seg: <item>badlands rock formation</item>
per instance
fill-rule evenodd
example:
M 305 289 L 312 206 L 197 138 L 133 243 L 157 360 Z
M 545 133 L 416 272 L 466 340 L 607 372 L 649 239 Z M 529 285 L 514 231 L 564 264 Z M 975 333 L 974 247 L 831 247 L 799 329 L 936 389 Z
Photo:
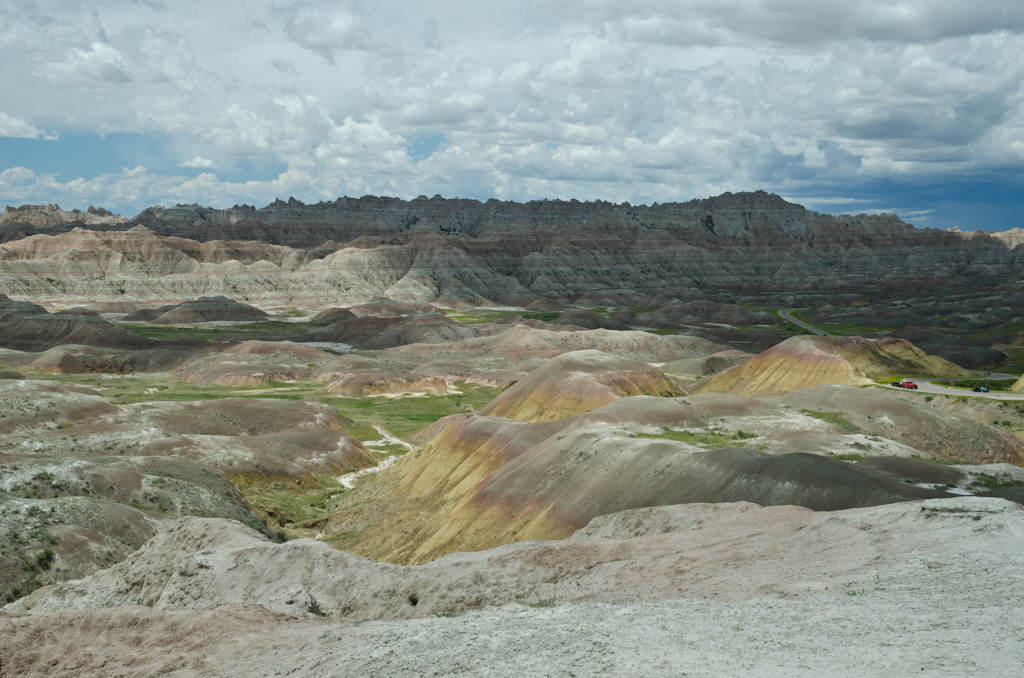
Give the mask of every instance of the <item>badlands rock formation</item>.
M 718 373 L 696 387 L 695 393 L 723 392 L 754 397 L 777 395 L 817 385 L 830 384 L 861 386 L 873 384 L 872 379 L 884 379 L 907 374 L 919 374 L 933 376 L 968 376 L 965 370 L 941 358 L 929 356 L 906 340 L 894 338 L 866 339 L 859 337 L 818 337 L 801 336 L 793 337 L 742 363 Z
M 678 396 L 683 394 L 662 372 L 642 362 L 607 354 L 594 350 L 569 352 L 552 359 L 500 395 L 480 412 L 484 415 L 534 422 L 553 421 L 586 413 L 624 396 L 649 395 L 667 397 Z
M 972 463 L 1024 463 L 1024 442 L 992 426 L 901 400 L 895 392 L 839 386 L 817 386 L 766 401 L 712 392 L 678 400 L 661 372 L 642 362 L 581 350 L 549 359 L 472 416 L 461 414 L 439 421 L 420 437 L 427 442 L 339 502 L 325 519 L 310 523 L 328 534 L 355 534 L 344 548 L 372 557 L 400 563 L 423 562 L 454 551 L 490 548 L 516 540 L 563 538 L 595 516 L 629 508 L 704 501 L 752 501 L 763 505 L 796 504 L 823 511 L 934 496 L 937 490 L 897 482 L 891 475 L 825 458 L 834 455 L 921 456 Z M 400 354 L 416 347 L 392 350 Z
M 51 227 L 77 222 L 82 225 L 112 225 L 125 223 L 130 221 L 119 215 L 102 208 L 89 207 L 85 212 L 75 209 L 68 211 L 63 210 L 56 203 L 47 205 L 27 205 L 17 208 L 7 205 L 4 214 L 0 215 L 0 224 L 7 225 L 23 225 L 27 227 Z
M 14 301 L 0 293 L 0 347 L 30 350 L 68 344 L 80 344 L 95 347 L 141 348 L 152 345 L 151 341 L 107 321 L 88 309 L 76 308 L 52 314 L 35 304 Z
M 666 299 L 731 301 L 737 294 L 782 298 L 789 293 L 879 296 L 879 282 L 928 294 L 957 288 L 973 295 L 1012 278 L 1021 266 L 1015 243 L 987 235 L 913 228 L 892 215 L 834 217 L 813 212 L 759 191 L 685 203 L 645 206 L 549 201 L 522 204 L 433 198 L 410 201 L 368 197 L 307 206 L 295 201 L 277 202 L 261 210 L 244 207 L 220 210 L 189 206 L 145 210 L 128 231 L 71 231 L 14 240 L 0 248 L 0 292 L 22 298 L 71 302 L 127 301 L 176 301 L 217 294 L 264 304 L 297 304 L 310 307 L 351 306 L 382 295 L 400 301 L 486 300 L 527 305 L 539 299 L 569 300 L 596 305 L 629 306 L 630 301 L 661 294 Z M 717 317 L 712 309 L 692 309 L 691 317 L 740 319 L 732 312 Z M 756 322 L 776 322 L 764 316 Z
M 0 651 L 6 671 L 23 676 L 140 675 L 383 675 L 399 677 L 459 673 L 507 678 L 526 675 L 674 675 L 787 677 L 909 675 L 1016 675 L 1024 645 L 1019 610 L 1024 601 L 1020 546 L 1024 531 L 1021 506 L 998 499 L 956 498 L 824 513 L 791 507 L 762 508 L 746 504 L 667 507 L 629 511 L 596 519 L 568 540 L 515 545 L 488 552 L 454 555 L 419 567 L 394 567 L 357 558 L 308 539 L 274 546 L 233 522 L 193 519 L 177 521 L 122 564 L 79 581 L 39 592 L 0 615 Z
M 248 304 L 241 303 L 223 296 L 203 297 L 176 305 L 168 305 L 155 309 L 141 309 L 123 318 L 123 322 L 147 322 L 158 324 L 223 322 L 255 322 L 268 318 L 267 313 Z

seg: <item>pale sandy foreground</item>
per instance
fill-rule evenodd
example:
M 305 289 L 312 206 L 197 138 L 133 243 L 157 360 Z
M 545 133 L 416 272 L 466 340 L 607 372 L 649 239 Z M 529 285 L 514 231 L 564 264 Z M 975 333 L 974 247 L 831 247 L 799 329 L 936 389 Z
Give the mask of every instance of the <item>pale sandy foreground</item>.
M 99 676 L 444 676 L 1020 676 L 1024 653 L 1024 508 L 1005 499 L 937 499 L 822 514 L 792 507 L 761 508 L 748 504 L 674 506 L 603 516 L 569 540 L 515 544 L 479 554 L 455 554 L 421 567 L 388 566 L 334 551 L 311 540 L 280 545 L 264 542 L 229 521 L 188 519 L 162 532 L 127 561 L 95 576 L 60 586 L 0 614 L 0 675 Z M 466 592 L 485 607 L 438 617 L 434 613 Z M 221 549 L 209 548 L 209 538 L 224 542 Z

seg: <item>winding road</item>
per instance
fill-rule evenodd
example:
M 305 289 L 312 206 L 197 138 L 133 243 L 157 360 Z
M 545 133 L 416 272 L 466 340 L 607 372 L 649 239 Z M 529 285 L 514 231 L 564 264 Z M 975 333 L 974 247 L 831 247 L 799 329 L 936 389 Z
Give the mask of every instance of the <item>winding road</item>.
M 784 320 L 804 329 L 808 330 L 819 336 L 832 336 L 832 335 L 805 322 L 792 317 L 793 312 L 808 310 L 805 308 L 795 308 L 793 309 L 787 309 L 778 311 L 778 315 Z
M 1024 400 L 1024 394 L 1003 392 L 978 393 L 958 388 L 945 387 L 934 383 L 946 378 L 940 377 L 933 378 L 915 378 L 914 380 L 918 385 L 918 391 L 925 393 L 958 396 L 978 397 L 999 400 Z M 1019 378 L 1015 375 L 1000 373 L 969 370 L 973 374 L 981 375 L 988 380 L 1007 380 L 1011 379 L 1015 381 Z M 903 390 L 888 384 L 884 387 Z
M 945 379 L 942 377 L 913 379 L 918 385 L 918 392 L 954 396 L 963 396 L 985 398 L 997 400 L 1024 400 L 1024 394 L 1001 392 L 977 393 L 963 389 L 941 386 L 933 383 Z M 805 322 L 792 317 L 793 312 L 808 310 L 805 308 L 778 310 L 778 315 L 784 320 L 809 331 L 819 336 L 834 336 Z M 1018 376 L 1010 374 L 975 370 L 966 370 L 971 373 L 992 380 L 1019 380 Z M 903 390 L 889 384 L 884 384 L 885 388 Z

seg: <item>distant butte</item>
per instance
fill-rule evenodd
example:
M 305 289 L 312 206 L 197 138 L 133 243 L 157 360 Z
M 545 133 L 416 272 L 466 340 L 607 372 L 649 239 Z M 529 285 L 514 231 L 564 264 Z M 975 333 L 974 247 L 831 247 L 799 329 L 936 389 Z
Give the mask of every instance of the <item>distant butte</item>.
M 97 224 L 84 228 L 81 222 L 52 225 L 49 207 L 9 209 L 0 228 L 0 291 L 13 298 L 66 303 L 134 301 L 169 302 L 220 295 L 257 304 L 292 304 L 312 308 L 347 307 L 383 297 L 402 302 L 501 304 L 533 308 L 553 300 L 557 309 L 569 303 L 587 306 L 631 306 L 642 297 L 727 303 L 759 297 L 764 306 L 789 305 L 803 294 L 870 299 L 892 292 L 948 296 L 952 289 L 975 294 L 1015 279 L 1020 267 L 1019 234 L 916 229 L 892 214 L 831 217 L 760 191 L 649 206 L 556 200 L 521 203 L 421 197 L 411 201 L 370 196 L 306 205 L 292 198 L 258 209 L 247 205 L 217 210 L 196 205 L 148 208 L 130 222 Z

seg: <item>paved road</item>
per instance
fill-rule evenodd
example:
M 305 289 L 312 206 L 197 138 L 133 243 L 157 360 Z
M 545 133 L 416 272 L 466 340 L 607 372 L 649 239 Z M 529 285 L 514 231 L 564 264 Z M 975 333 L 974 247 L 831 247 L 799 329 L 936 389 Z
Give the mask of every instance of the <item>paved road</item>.
M 977 397 L 998 400 L 1024 400 L 1024 394 L 1000 392 L 978 393 L 963 389 L 951 388 L 932 383 L 943 378 L 923 378 L 913 380 L 919 385 L 918 391 L 925 393 L 959 396 Z M 807 309 L 793 309 L 779 310 L 778 315 L 787 321 L 821 336 L 833 336 L 828 333 L 800 320 L 792 317 L 791 313 Z M 1017 380 L 1018 376 L 1009 374 L 974 370 L 967 370 L 972 373 L 988 379 L 997 380 Z M 897 389 L 897 387 L 886 384 L 885 388 Z
M 808 330 L 820 336 L 833 336 L 828 333 L 798 319 L 792 317 L 791 313 L 798 311 L 808 310 L 805 308 L 797 308 L 793 309 L 779 310 L 778 315 L 786 321 Z
M 940 381 L 945 378 L 914 378 L 919 387 L 917 391 L 925 393 L 959 396 L 978 397 L 999 400 L 1024 400 L 1024 394 L 1001 392 L 979 393 L 967 390 L 942 386 L 933 382 Z M 999 373 L 989 373 L 971 370 L 971 372 L 986 379 L 997 380 L 1015 380 L 1019 378 L 1015 375 Z M 897 387 L 886 384 L 886 388 L 898 389 Z

